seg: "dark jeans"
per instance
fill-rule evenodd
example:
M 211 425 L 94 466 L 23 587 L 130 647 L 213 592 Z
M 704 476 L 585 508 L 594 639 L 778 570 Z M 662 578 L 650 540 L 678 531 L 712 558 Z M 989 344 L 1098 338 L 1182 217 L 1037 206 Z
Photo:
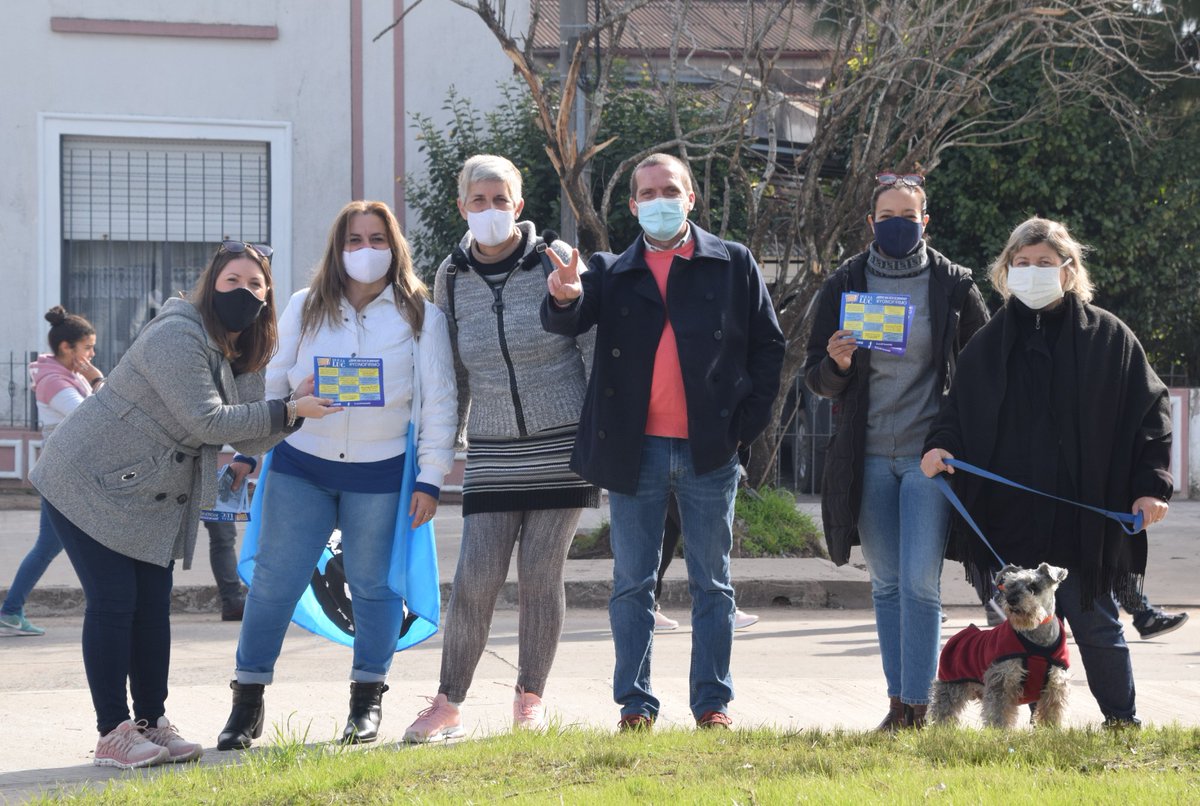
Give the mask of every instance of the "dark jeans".
M 237 571 L 238 559 L 236 548 L 237 531 L 235 524 L 228 522 L 203 522 L 209 537 L 209 553 L 211 569 L 221 597 L 223 612 L 233 611 L 243 604 L 244 597 L 241 582 Z
M 62 550 L 62 544 L 50 523 L 44 502 L 40 512 L 39 532 L 34 545 L 22 561 L 18 569 L 8 593 L 0 610 L 4 615 L 14 615 L 22 613 L 26 599 L 53 560 Z
M 125 685 L 132 695 L 134 718 L 154 724 L 164 713 L 170 657 L 170 628 L 169 617 L 173 564 L 165 568 L 131 558 L 111 550 L 87 535 L 50 504 L 46 504 L 47 513 L 81 582 L 86 602 L 82 642 L 84 666 L 97 717 L 97 726 L 102 736 L 130 718 Z
M 1091 610 L 1084 610 L 1080 603 L 1079 580 L 1082 574 L 1078 569 L 1068 568 L 1069 575 L 1056 592 L 1058 614 L 1066 620 L 1077 645 L 1090 690 L 1105 718 L 1129 719 L 1136 714 L 1135 688 L 1129 650 L 1125 642 L 1116 602 L 1112 594 L 1102 594 L 1095 599 Z
M 677 500 L 673 494 L 669 497 L 662 544 L 662 554 L 657 575 L 655 590 L 655 601 L 660 602 L 664 577 L 678 547 L 682 534 L 681 519 Z

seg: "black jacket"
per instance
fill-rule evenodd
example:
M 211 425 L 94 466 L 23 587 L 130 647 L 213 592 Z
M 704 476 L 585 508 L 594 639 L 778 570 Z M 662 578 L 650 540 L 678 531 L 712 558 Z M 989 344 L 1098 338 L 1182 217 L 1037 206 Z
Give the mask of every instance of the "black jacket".
M 711 472 L 729 461 L 740 443 L 750 443 L 766 428 L 778 389 L 785 342 L 757 264 L 744 245 L 720 239 L 692 224 L 695 249 L 691 261 L 676 256 L 670 270 L 666 308 L 644 256 L 644 240 L 640 237 L 621 254 L 597 253 L 589 260 L 589 270 L 581 275 L 585 293 L 568 308 L 559 308 L 548 294 L 541 307 L 542 324 L 550 332 L 573 337 L 596 326 L 595 356 L 570 468 L 590 482 L 625 495 L 636 493 L 655 354 L 669 312 L 676 340 L 687 403 L 689 443 L 696 474 Z
M 1151 368 L 1137 338 L 1118 318 L 1067 293 L 1064 303 L 1067 307 L 1053 356 L 1055 380 L 1049 413 L 1059 425 L 1058 443 L 1079 502 L 1127 513 L 1135 500 L 1146 495 L 1169 500 L 1174 485 L 1170 473 L 1171 421 L 1168 391 Z M 997 436 L 997 424 L 1006 401 L 1007 366 L 1018 337 L 1010 301 L 978 335 L 962 355 L 961 370 L 930 431 L 924 448 L 941 448 L 963 460 L 989 470 Z M 1069 562 L 1072 574 L 1081 574 L 1081 604 L 1088 605 L 1100 593 L 1138 593 L 1146 561 L 1146 535 L 1127 536 L 1118 523 L 1086 510 L 1069 508 L 1075 518 Z M 1007 562 L 1030 563 L 1034 558 L 1009 557 L 1002 532 L 991 532 L 980 514 L 986 511 L 986 497 L 996 484 L 960 471 L 952 476 L 957 494 Z M 970 580 L 984 586 L 996 562 L 966 524 L 956 516 L 952 544 L 954 555 L 965 562 Z
M 840 302 L 843 291 L 867 291 L 866 274 L 867 251 L 849 259 L 825 281 L 816 299 L 804 370 L 806 384 L 815 394 L 836 399 L 835 432 L 826 455 L 822 492 L 822 517 L 830 557 L 838 566 L 848 562 L 851 546 L 859 544 L 858 517 L 861 503 L 867 417 L 871 350 L 855 350 L 849 372 L 841 375 L 826 349 L 829 338 L 839 327 Z M 936 251 L 928 248 L 931 322 L 933 330 L 934 365 L 938 374 L 937 386 L 945 395 L 955 372 L 957 357 L 963 346 L 988 320 L 988 312 L 967 268 L 954 264 Z

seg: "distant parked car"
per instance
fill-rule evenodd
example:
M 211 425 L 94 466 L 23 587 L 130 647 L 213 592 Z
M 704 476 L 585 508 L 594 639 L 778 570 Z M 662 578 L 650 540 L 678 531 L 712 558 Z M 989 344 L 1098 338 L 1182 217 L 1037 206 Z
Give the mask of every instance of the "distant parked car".
M 825 457 L 833 431 L 833 401 L 813 394 L 805 385 L 801 377 L 797 377 L 789 389 L 781 421 L 783 436 L 780 447 L 780 484 L 790 486 L 796 493 L 820 494 Z

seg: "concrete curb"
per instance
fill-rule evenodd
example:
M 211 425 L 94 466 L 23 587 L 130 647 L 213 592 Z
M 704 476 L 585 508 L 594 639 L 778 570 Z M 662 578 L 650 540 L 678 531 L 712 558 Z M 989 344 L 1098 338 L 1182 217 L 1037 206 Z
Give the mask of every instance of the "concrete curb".
M 744 609 L 775 607 L 858 609 L 871 607 L 870 581 L 837 579 L 829 580 L 798 579 L 792 580 L 766 579 L 744 579 L 736 585 L 737 605 Z M 78 616 L 83 614 L 85 605 L 82 589 L 65 587 L 37 587 L 26 602 L 26 611 L 35 622 L 38 616 Z M 174 587 L 172 594 L 172 613 L 221 613 L 221 601 L 216 585 L 183 585 Z M 593 579 L 569 579 L 565 585 L 567 607 L 580 609 L 607 608 L 611 592 L 611 580 Z M 687 581 L 682 579 L 664 580 L 662 603 L 677 610 L 691 605 Z M 510 579 L 501 590 L 497 605 L 499 609 L 516 609 L 518 605 L 518 584 Z M 451 582 L 442 582 L 441 589 L 443 608 L 448 602 L 451 590 Z

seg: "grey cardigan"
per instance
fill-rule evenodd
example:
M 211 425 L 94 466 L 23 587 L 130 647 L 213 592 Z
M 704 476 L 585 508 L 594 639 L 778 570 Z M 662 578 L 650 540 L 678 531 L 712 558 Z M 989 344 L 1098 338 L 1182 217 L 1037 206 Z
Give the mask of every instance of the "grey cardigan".
M 96 394 L 84 400 L 49 437 L 29 478 L 44 498 L 86 534 L 112 550 L 132 558 L 165 567 L 177 557 L 189 568 L 194 550 L 200 509 L 215 504 L 218 452 L 226 442 L 251 456 L 268 450 L 284 437 L 282 406 L 265 402 L 263 373 L 244 373 L 235 379 L 231 366 L 205 329 L 199 312 L 186 300 L 174 297 L 165 303 L 160 314 L 147 324 Z
M 459 423 L 458 444 L 463 445 L 470 436 L 514 439 L 578 422 L 586 390 L 595 336 L 589 333 L 576 339 L 547 333 L 540 324 L 540 305 L 547 292 L 545 275 L 540 263 L 511 274 L 502 292 L 504 343 L 501 347 L 500 313 L 494 309 L 494 296 L 490 284 L 473 271 L 460 271 L 454 285 L 454 311 L 450 312 L 446 285 L 451 259 L 448 255 L 436 272 L 433 300 L 448 318 L 458 389 Z M 533 250 L 537 235 L 533 222 L 525 221 L 516 224 L 526 236 L 523 258 Z M 557 240 L 551 247 L 565 260 L 570 257 L 570 246 Z M 468 231 L 459 246 L 467 254 L 473 239 Z M 516 414 L 519 400 L 521 418 Z

